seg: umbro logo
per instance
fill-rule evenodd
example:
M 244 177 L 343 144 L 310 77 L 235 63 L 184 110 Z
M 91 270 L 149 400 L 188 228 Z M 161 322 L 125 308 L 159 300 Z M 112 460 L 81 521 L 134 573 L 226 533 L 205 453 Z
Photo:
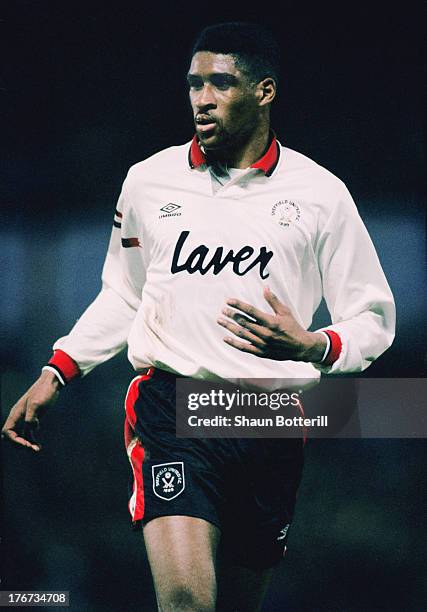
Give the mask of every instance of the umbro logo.
M 164 213 L 163 215 L 159 215 L 159 219 L 162 218 L 172 216 L 180 216 L 182 212 L 177 212 L 181 207 L 181 206 L 171 202 L 161 208 L 160 207 L 160 211 Z

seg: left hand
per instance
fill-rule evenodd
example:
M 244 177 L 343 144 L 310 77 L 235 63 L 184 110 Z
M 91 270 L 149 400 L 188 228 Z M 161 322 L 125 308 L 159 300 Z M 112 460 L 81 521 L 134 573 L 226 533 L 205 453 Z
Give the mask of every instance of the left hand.
M 266 287 L 264 291 L 264 297 L 274 312 L 274 314 L 266 313 L 240 300 L 233 298 L 227 300 L 227 306 L 221 311 L 228 319 L 221 317 L 217 320 L 218 324 L 232 332 L 235 337 L 225 337 L 224 342 L 237 349 L 264 358 L 279 360 L 288 360 L 312 362 L 321 361 L 326 347 L 326 340 L 322 334 L 307 331 L 298 323 L 288 307 L 284 304 Z

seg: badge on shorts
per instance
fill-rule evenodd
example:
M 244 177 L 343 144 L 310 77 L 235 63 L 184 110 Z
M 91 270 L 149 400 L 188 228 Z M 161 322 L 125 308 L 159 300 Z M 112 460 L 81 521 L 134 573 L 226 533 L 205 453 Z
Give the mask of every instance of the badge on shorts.
M 173 462 L 169 463 L 165 463 L 152 466 L 153 491 L 156 496 L 164 500 L 169 501 L 175 498 L 184 491 L 185 486 L 184 467 L 183 462 Z

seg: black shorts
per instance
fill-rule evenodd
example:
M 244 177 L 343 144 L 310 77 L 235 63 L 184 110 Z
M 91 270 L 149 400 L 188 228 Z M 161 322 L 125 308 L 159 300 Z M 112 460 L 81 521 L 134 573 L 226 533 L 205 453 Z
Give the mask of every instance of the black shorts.
M 221 529 L 221 551 L 230 563 L 253 568 L 268 568 L 279 562 L 286 550 L 289 528 L 293 517 L 297 491 L 301 478 L 303 463 L 303 439 L 198 439 L 176 438 L 175 395 L 176 376 L 164 371 L 151 368 L 148 373 L 137 377 L 130 384 L 126 398 L 125 442 L 132 469 L 129 509 L 134 527 L 138 528 L 156 517 L 171 515 L 181 515 L 202 518 Z

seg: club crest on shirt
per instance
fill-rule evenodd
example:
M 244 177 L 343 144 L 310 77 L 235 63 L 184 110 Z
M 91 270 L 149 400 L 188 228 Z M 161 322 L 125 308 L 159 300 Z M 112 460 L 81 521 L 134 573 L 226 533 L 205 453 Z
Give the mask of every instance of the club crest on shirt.
M 283 200 L 276 203 L 272 208 L 271 215 L 277 220 L 278 224 L 284 227 L 288 227 L 292 224 L 300 220 L 301 213 L 300 208 L 295 202 L 288 200 Z
M 168 463 L 158 464 L 152 466 L 153 491 L 156 496 L 164 500 L 169 501 L 175 498 L 183 492 L 185 488 L 184 466 L 183 462 L 172 462 Z

